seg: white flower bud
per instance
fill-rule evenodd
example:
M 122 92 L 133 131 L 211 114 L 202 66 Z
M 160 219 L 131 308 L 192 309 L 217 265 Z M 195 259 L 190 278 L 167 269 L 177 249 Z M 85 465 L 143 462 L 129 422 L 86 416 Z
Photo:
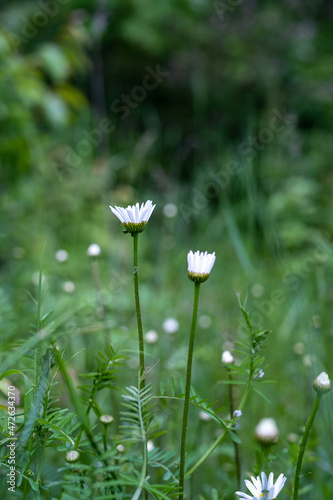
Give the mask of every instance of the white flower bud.
M 155 447 L 155 446 L 152 440 L 148 440 L 147 445 L 147 450 L 148 452 L 152 451 Z
M 69 256 L 68 252 L 65 250 L 61 249 L 56 252 L 55 257 L 58 262 L 62 263 L 67 261 Z
M 221 361 L 225 364 L 230 364 L 234 363 L 234 358 L 230 352 L 231 351 L 225 350 L 227 351 L 223 351 Z
M 154 344 L 155 343 L 158 341 L 158 334 L 155 330 L 151 330 L 147 332 L 144 337 L 145 341 L 148 343 Z
M 90 245 L 87 250 L 87 255 L 90 257 L 97 257 L 101 255 L 101 249 L 99 245 L 95 243 L 94 243 Z
M 70 450 L 66 455 L 65 460 L 69 463 L 73 463 L 78 461 L 80 457 L 80 455 L 78 451 L 76 450 Z
M 112 423 L 114 419 L 111 415 L 101 415 L 99 418 L 100 422 L 104 424 L 104 425 L 108 425 Z
M 166 333 L 171 334 L 175 333 L 179 328 L 179 322 L 174 318 L 167 318 L 164 322 L 163 324 L 163 328 Z
M 71 281 L 65 281 L 62 286 L 63 290 L 67 293 L 73 293 L 75 290 L 75 284 Z
M 279 433 L 277 425 L 273 418 L 263 418 L 258 424 L 255 429 L 255 435 L 259 442 L 266 444 L 273 444 L 278 441 Z
M 314 380 L 313 385 L 314 390 L 319 394 L 323 394 L 330 391 L 332 384 L 326 372 L 323 372 Z

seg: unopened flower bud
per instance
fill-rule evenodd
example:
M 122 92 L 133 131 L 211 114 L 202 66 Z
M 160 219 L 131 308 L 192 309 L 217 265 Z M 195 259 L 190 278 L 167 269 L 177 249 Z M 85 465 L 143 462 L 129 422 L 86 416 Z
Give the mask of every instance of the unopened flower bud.
M 319 394 L 323 394 L 329 392 L 332 386 L 331 380 L 329 378 L 327 374 L 328 373 L 323 372 L 314 380 L 313 385 L 314 390 Z
M 105 425 L 109 425 L 113 422 L 114 418 L 110 415 L 101 415 L 99 418 L 100 422 L 104 424 Z
M 155 446 L 152 440 L 148 440 L 147 445 L 147 450 L 148 452 L 152 451 L 155 447 Z
M 279 433 L 277 425 L 273 418 L 263 418 L 258 424 L 255 429 L 255 435 L 259 442 L 266 444 L 273 444 L 278 441 Z
M 87 254 L 88 256 L 94 258 L 92 257 L 97 257 L 101 255 L 101 249 L 99 245 L 95 243 L 94 243 L 90 245 L 87 250 Z
M 73 463 L 78 461 L 80 457 L 80 455 L 78 451 L 76 450 L 70 450 L 66 455 L 65 460 L 69 463 Z
M 55 257 L 58 262 L 63 263 L 67 261 L 69 257 L 68 251 L 61 249 L 56 252 Z
M 145 334 L 144 339 L 147 343 L 153 344 L 157 342 L 158 340 L 158 333 L 154 330 L 150 330 Z
M 223 351 L 221 361 L 225 364 L 230 364 L 234 363 L 234 358 L 230 352 L 231 351 L 225 350 L 227 351 Z

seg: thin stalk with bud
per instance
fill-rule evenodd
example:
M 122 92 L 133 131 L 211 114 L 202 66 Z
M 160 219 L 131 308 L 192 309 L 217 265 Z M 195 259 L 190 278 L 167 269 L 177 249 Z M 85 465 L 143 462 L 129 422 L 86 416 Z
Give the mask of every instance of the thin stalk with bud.
M 195 335 L 199 300 L 200 284 L 207 280 L 210 274 L 212 268 L 215 262 L 215 253 L 211 254 L 190 251 L 188 254 L 188 278 L 194 282 L 194 301 L 188 354 L 186 380 L 184 407 L 182 426 L 180 460 L 179 500 L 184 499 L 185 473 L 185 466 L 186 444 L 189 406 L 192 367 Z

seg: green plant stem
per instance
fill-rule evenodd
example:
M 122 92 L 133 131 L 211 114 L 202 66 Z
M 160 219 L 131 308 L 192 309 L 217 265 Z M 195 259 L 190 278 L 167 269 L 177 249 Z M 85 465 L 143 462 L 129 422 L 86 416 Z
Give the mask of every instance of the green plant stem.
M 39 276 L 38 290 L 37 307 L 37 311 L 36 324 L 37 330 L 38 342 L 35 348 L 34 374 L 34 386 L 33 391 L 34 397 L 36 396 L 39 380 L 41 369 L 40 353 L 41 347 L 41 312 L 42 290 L 42 259 L 41 262 Z M 44 253 L 44 248 L 43 251 Z M 42 255 L 43 257 L 43 252 Z
M 141 312 L 140 304 L 139 291 L 138 263 L 138 237 L 139 233 L 134 233 L 136 234 L 132 234 L 133 240 L 133 258 L 134 270 L 133 268 L 134 287 L 135 303 L 136 309 L 138 330 L 139 348 L 140 370 L 140 389 L 143 389 L 145 386 L 145 368 L 144 349 L 143 332 Z M 143 465 L 143 469 L 141 478 L 145 478 L 148 472 L 148 456 L 146 446 L 144 448 Z M 149 499 L 148 498 L 148 492 L 145 490 L 144 494 L 145 500 Z
M 307 422 L 301 443 L 297 462 L 296 469 L 294 485 L 294 489 L 293 500 L 298 500 L 298 495 L 299 485 L 301 474 L 301 470 L 302 462 L 310 430 L 314 421 L 320 403 L 321 395 L 318 393 L 315 401 L 310 415 Z
M 133 272 L 134 282 L 134 288 L 135 302 L 137 317 L 138 332 L 139 344 L 140 368 L 140 389 L 145 388 L 145 367 L 144 352 L 143 331 L 141 313 L 139 293 L 138 265 L 138 233 L 136 233 L 132 235 L 133 237 L 133 246 L 134 268 Z
M 40 481 L 42 468 L 44 455 L 44 442 L 42 445 L 42 448 L 39 455 L 39 463 L 37 475 L 36 480 L 36 482 L 39 486 Z
M 84 428 L 82 424 L 81 426 L 75 440 L 74 449 L 75 450 L 77 450 L 78 447 L 84 430 Z M 89 403 L 89 404 L 86 411 L 87 418 L 92 407 L 92 403 Z M 93 392 L 90 397 L 90 398 L 92 401 L 95 396 L 95 392 Z
M 138 500 L 140 496 L 146 479 L 147 473 L 148 454 L 147 451 L 147 440 L 145 440 L 143 444 L 143 461 L 140 480 L 138 487 L 134 494 L 132 498 L 132 500 Z M 145 498 L 148 498 L 148 493 L 145 489 Z
M 234 441 L 233 441 L 235 457 L 235 461 L 237 478 L 237 488 L 240 489 L 241 473 L 241 466 L 239 450 L 238 444 Z M 229 395 L 230 413 L 230 417 L 232 420 L 234 414 L 235 408 L 234 401 L 233 388 L 232 381 L 233 381 L 230 369 L 227 366 L 227 370 L 229 381 Z
M 264 469 L 265 462 L 267 457 L 268 457 L 269 451 L 271 447 L 271 445 L 269 444 L 261 444 L 261 450 L 260 463 L 259 461 L 258 467 L 255 471 L 255 474 L 256 476 L 260 474 Z
M 105 425 L 104 424 L 103 434 L 103 438 L 104 452 L 107 452 L 107 427 L 109 426 Z
M 42 253 L 39 275 L 38 289 L 37 306 L 36 328 L 37 330 L 36 334 L 38 337 L 38 342 L 35 348 L 34 371 L 34 376 L 33 393 L 35 399 L 40 381 L 41 367 L 41 335 L 42 323 L 41 318 L 42 296 L 42 261 L 45 245 L 44 246 Z M 39 449 L 37 453 L 38 461 L 38 468 L 37 477 L 38 491 L 34 493 L 34 498 L 40 498 L 39 487 L 43 458 L 44 451 L 43 444 L 40 451 Z M 32 442 L 30 439 L 29 446 L 29 452 L 32 448 Z M 25 491 L 24 494 L 25 497 Z
M 184 496 L 185 470 L 186 439 L 187 435 L 188 414 L 189 408 L 190 393 L 191 379 L 193 355 L 195 335 L 197 320 L 198 307 L 199 301 L 200 283 L 195 283 L 194 294 L 194 300 L 192 320 L 187 365 L 186 385 L 185 392 L 185 397 L 183 417 L 181 440 L 180 463 L 179 500 L 183 500 Z

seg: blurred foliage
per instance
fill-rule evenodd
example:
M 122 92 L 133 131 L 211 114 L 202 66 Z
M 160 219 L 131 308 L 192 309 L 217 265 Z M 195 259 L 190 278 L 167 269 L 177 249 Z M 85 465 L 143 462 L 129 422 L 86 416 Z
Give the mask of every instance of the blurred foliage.
M 286 450 L 293 447 L 286 439 L 289 432 L 299 433 L 305 418 L 294 407 L 311 407 L 311 379 L 330 364 L 333 326 L 330 312 L 333 299 L 332 209 L 333 105 L 332 1 L 326 0 L 315 2 L 246 0 L 239 2 L 200 0 L 73 0 L 69 2 L 53 0 L 1 0 L 0 17 L 0 188 L 2 205 L 0 238 L 1 294 L 1 333 L 4 346 L 15 347 L 15 342 L 28 337 L 29 325 L 35 314 L 33 273 L 38 270 L 42 246 L 47 242 L 43 265 L 50 307 L 73 314 L 64 324 L 63 344 L 71 355 L 86 346 L 86 353 L 78 358 L 76 374 L 92 369 L 93 349 L 104 345 L 99 333 L 101 320 L 85 249 L 94 241 L 102 245 L 101 270 L 113 340 L 132 352 L 135 329 L 132 299 L 130 242 L 110 213 L 107 205 L 127 205 L 150 198 L 158 205 L 140 244 L 144 327 L 159 332 L 159 344 L 147 346 L 156 375 L 183 376 L 191 301 L 185 269 L 185 256 L 190 248 L 217 252 L 216 270 L 205 290 L 200 307 L 210 326 L 199 327 L 194 384 L 199 393 L 209 389 L 211 398 L 225 399 L 221 385 L 220 357 L 215 353 L 232 346 L 238 324 L 237 302 L 233 290 L 245 294 L 264 326 L 273 330 L 267 354 L 269 377 L 278 379 L 271 406 L 254 398 L 241 432 L 245 447 L 253 441 L 252 427 L 262 414 L 278 414 L 282 428 L 277 470 Z M 315 456 L 322 465 L 313 475 L 319 500 L 333 493 L 331 481 L 323 481 L 325 469 L 332 477 L 332 399 L 323 410 Z M 217 454 L 218 481 L 234 491 L 229 477 L 231 444 Z M 210 498 L 217 467 L 207 466 L 193 484 L 204 497 Z M 180 330 L 175 336 L 162 334 L 162 321 L 172 315 L 180 321 Z M 197 422 L 199 436 L 210 443 L 214 431 L 212 423 Z M 148 74 L 169 73 L 151 90 L 143 88 Z M 53 256 L 60 247 L 69 251 L 69 262 L 59 263 Z M 166 203 L 174 203 L 179 213 L 168 218 L 163 211 Z M 178 422 L 170 422 L 169 434 L 177 441 Z M 71 295 L 63 287 L 68 280 L 76 285 Z M 245 467 L 251 470 L 255 457 L 245 457 Z M 224 177 L 232 161 L 239 169 Z M 136 375 L 134 364 L 127 373 L 128 382 Z M 273 301 L 276 289 L 283 294 L 279 303 Z M 77 310 L 77 304 L 89 299 L 84 308 Z M 285 125 L 275 131 L 271 123 Z

